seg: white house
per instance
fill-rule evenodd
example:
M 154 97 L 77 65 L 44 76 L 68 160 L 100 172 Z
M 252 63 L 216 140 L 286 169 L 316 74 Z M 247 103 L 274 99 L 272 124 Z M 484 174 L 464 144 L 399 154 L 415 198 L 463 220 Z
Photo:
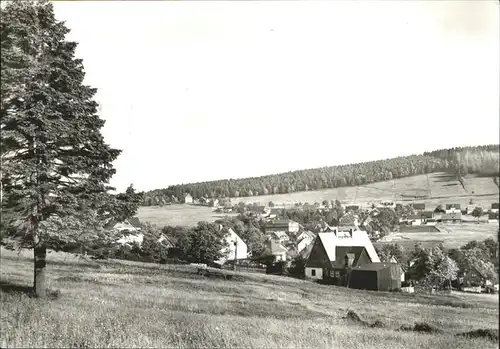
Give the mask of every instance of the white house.
M 448 214 L 459 213 L 461 213 L 461 205 L 459 204 L 446 204 L 445 212 Z
M 398 260 L 393 256 L 392 256 L 389 262 L 392 263 L 396 263 L 400 266 L 401 270 L 401 282 L 404 282 L 405 280 L 405 273 L 406 271 Z
M 315 235 L 310 231 L 303 231 L 297 238 L 298 243 L 297 244 L 297 252 L 301 252 L 302 251 L 307 247 L 314 241 Z
M 134 234 L 126 235 L 122 236 L 118 241 L 117 239 L 117 243 L 124 245 L 125 244 L 130 244 L 137 243 L 141 246 L 143 242 L 144 238 L 144 235 L 141 233 L 137 233 L 139 234 Z
M 137 232 L 141 230 L 139 219 L 135 217 L 134 217 L 127 219 L 122 222 L 110 222 L 108 225 L 109 228 L 115 229 L 119 231 L 124 231 L 126 230 L 132 232 Z
M 271 253 L 274 257 L 274 261 L 276 262 L 281 261 L 286 261 L 287 257 L 287 249 L 279 243 L 275 242 L 276 241 L 271 241 Z
M 186 195 L 185 193 L 184 199 L 184 203 L 188 204 L 192 204 L 193 202 L 193 198 L 188 192 Z
M 234 261 L 235 259 L 240 260 L 248 258 L 248 249 L 246 243 L 230 228 L 226 230 L 228 230 L 228 235 L 226 236 L 226 240 L 229 246 L 222 252 L 227 253 L 226 256 L 215 262 L 218 264 L 223 264 L 228 261 Z M 220 229 L 224 228 L 220 225 Z

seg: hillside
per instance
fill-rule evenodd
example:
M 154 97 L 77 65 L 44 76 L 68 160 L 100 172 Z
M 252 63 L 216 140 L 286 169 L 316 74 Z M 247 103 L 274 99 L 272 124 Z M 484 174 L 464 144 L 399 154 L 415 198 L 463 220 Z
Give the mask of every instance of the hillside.
M 458 333 L 484 328 L 498 329 L 498 297 L 494 295 L 417 295 L 353 290 L 282 277 L 258 274 L 226 272 L 233 276 L 231 281 L 197 275 L 195 269 L 186 266 L 160 265 L 112 261 L 94 262 L 54 252 L 49 254 L 47 275 L 50 288 L 60 290 L 61 296 L 46 303 L 30 298 L 22 293 L 32 281 L 32 264 L 29 251 L 25 251 L 19 256 L 14 252 L 2 249 L 1 301 L 0 306 L 2 315 L 0 319 L 1 347 L 106 347 L 247 348 L 385 348 L 389 349 L 404 348 L 447 349 L 496 348 L 499 343 L 485 339 L 470 339 L 454 336 Z M 400 325 L 411 325 L 421 321 L 439 329 L 443 333 L 423 333 L 399 331 Z M 362 319 L 371 323 L 379 321 L 383 328 L 372 328 L 343 318 L 349 309 L 355 311 Z
M 483 146 L 447 149 L 421 154 L 369 162 L 303 170 L 253 178 L 231 179 L 178 185 L 174 185 L 164 189 L 153 190 L 145 193 L 143 205 L 149 206 L 182 199 L 187 192 L 195 198 L 208 197 L 246 197 L 265 196 L 275 194 L 289 194 L 297 192 L 339 188 L 346 188 L 367 185 L 385 181 L 441 172 L 445 172 L 458 178 L 462 177 L 468 174 L 479 174 L 485 176 L 498 176 L 499 160 L 499 145 L 487 145 Z
M 338 200 L 345 204 L 353 203 L 364 206 L 369 206 L 373 203 L 377 204 L 381 200 L 387 199 L 406 204 L 413 202 L 423 202 L 432 209 L 440 204 L 457 203 L 466 206 L 472 199 L 475 204 L 482 205 L 487 208 L 494 202 L 499 202 L 499 190 L 492 177 L 480 177 L 473 175 L 468 175 L 464 178 L 463 185 L 453 176 L 443 173 L 435 173 L 427 175 L 420 175 L 360 186 L 330 189 L 253 197 L 235 198 L 230 199 L 234 205 L 239 202 L 251 203 L 256 202 L 267 205 L 270 201 L 278 205 L 292 206 L 297 202 L 305 202 L 312 203 L 327 200 Z M 161 226 L 170 225 L 177 225 L 194 226 L 200 221 L 213 221 L 221 217 L 209 207 L 178 204 L 163 207 L 153 206 L 139 208 L 138 216 L 141 220 L 157 224 Z

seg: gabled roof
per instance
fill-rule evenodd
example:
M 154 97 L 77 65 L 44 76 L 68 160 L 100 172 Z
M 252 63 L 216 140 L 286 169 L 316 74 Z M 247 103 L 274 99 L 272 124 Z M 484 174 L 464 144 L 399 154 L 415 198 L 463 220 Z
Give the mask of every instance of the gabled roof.
M 395 265 L 399 265 L 396 263 L 390 263 L 376 262 L 378 263 L 374 263 L 364 264 L 353 268 L 353 270 L 374 271 L 378 271 L 389 267 Z
M 286 219 L 280 219 L 269 223 L 271 225 L 285 225 L 285 224 L 287 225 L 291 223 L 296 223 L 292 220 Z
M 446 213 L 441 215 L 441 220 L 447 220 L 460 219 L 461 217 L 461 212 L 456 212 L 458 213 Z
M 352 247 L 364 247 L 366 250 L 369 257 L 372 262 L 381 262 L 366 232 L 362 231 L 356 231 L 351 238 L 339 238 L 333 233 L 318 233 L 318 238 L 321 241 L 330 261 L 332 262 L 336 260 L 336 250 L 337 246 Z
M 133 226 L 136 228 L 140 228 L 141 226 L 141 225 L 140 221 L 138 217 L 132 217 L 128 219 L 128 222 Z
M 332 263 L 333 268 L 343 268 L 345 264 L 345 256 L 347 255 L 349 259 L 353 259 L 353 268 L 357 264 L 361 255 L 365 248 L 360 246 L 336 246 L 336 259 Z
M 271 252 L 272 254 L 277 253 L 287 252 L 287 249 L 279 243 L 275 242 L 276 241 L 271 241 L 271 246 L 270 244 Z
M 279 238 L 284 238 L 289 236 L 285 233 L 287 232 L 281 231 L 273 231 L 275 232 L 271 232 Z
M 306 230 L 307 231 L 303 231 L 300 235 L 299 233 L 298 239 L 300 240 L 306 237 L 306 236 L 313 239 L 316 237 L 314 233 L 312 231 Z M 301 238 L 299 237 L 304 236 Z

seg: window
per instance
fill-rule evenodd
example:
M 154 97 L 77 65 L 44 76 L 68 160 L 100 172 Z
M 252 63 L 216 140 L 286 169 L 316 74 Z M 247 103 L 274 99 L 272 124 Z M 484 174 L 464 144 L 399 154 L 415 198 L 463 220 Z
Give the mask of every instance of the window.
M 335 277 L 338 278 L 340 277 L 340 272 L 339 271 L 335 271 Z
M 311 276 L 316 276 L 316 271 L 317 270 L 313 269 L 311 271 Z

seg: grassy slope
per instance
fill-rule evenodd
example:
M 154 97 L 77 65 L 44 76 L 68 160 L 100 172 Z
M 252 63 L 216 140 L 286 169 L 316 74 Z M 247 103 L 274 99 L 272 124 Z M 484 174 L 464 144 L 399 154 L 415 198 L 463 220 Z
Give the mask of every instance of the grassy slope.
M 434 207 L 441 203 L 459 203 L 467 206 L 471 197 L 478 204 L 488 205 L 499 200 L 499 193 L 498 188 L 491 177 L 480 177 L 468 176 L 465 181 L 466 185 L 464 189 L 454 176 L 443 173 L 434 173 L 427 175 L 420 175 L 355 187 L 346 187 L 294 193 L 253 197 L 232 198 L 232 202 L 244 202 L 248 203 L 255 202 L 267 203 L 271 201 L 277 203 L 292 204 L 296 202 L 307 202 L 311 203 L 337 199 L 344 203 L 353 203 L 367 206 L 387 199 L 406 204 L 410 202 L 424 202 L 428 205 Z M 413 198 L 417 195 L 425 195 L 426 199 L 418 200 Z
M 51 253 L 49 257 L 48 272 L 48 286 L 62 290 L 62 298 L 45 302 L 1 290 L 1 347 L 13 346 L 22 347 L 67 347 L 76 345 L 94 347 L 165 347 L 188 348 L 197 347 L 312 348 L 468 348 L 495 348 L 499 344 L 480 339 L 469 340 L 453 337 L 454 333 L 481 328 L 498 328 L 498 297 L 440 296 L 424 296 L 370 292 L 318 285 L 314 283 L 287 278 L 245 273 L 239 274 L 239 281 L 219 281 L 200 277 L 188 271 L 188 267 L 147 265 L 129 262 L 85 262 L 70 256 L 64 261 L 61 254 Z M 29 260 L 2 249 L 2 280 L 29 285 L 32 278 L 32 266 Z M 395 331 L 400 325 L 423 321 L 442 329 L 446 333 L 439 335 L 422 334 Z M 388 329 L 373 329 L 347 323 L 342 317 L 351 308 L 368 321 L 382 320 Z
M 202 206 L 198 206 L 182 204 L 176 204 L 178 205 L 162 206 L 164 207 L 154 206 L 140 207 L 137 215 L 141 221 L 153 223 L 162 226 L 169 225 L 174 226 L 178 225 L 185 226 L 195 226 L 200 221 L 214 221 L 224 215 L 219 213 L 215 213 L 213 208 Z
M 499 226 L 498 223 L 486 223 L 482 224 L 470 223 L 466 223 L 462 224 L 440 224 L 437 226 L 441 232 L 409 232 L 390 234 L 389 236 L 385 237 L 383 243 L 397 243 L 402 245 L 406 248 L 412 248 L 417 241 L 422 242 L 426 245 L 436 245 L 441 243 L 448 248 L 457 248 L 464 245 L 468 242 L 474 240 L 482 241 L 490 237 L 496 237 Z
M 354 203 L 367 206 L 385 199 L 389 199 L 406 204 L 413 202 L 425 202 L 428 207 L 435 208 L 438 204 L 457 203 L 466 206 L 472 198 L 476 204 L 481 204 L 487 207 L 493 202 L 499 202 L 499 190 L 491 177 L 467 177 L 465 181 L 465 190 L 455 177 L 440 173 L 421 175 L 356 187 L 347 187 L 295 193 L 241 198 L 232 198 L 232 202 L 258 202 L 266 204 L 270 201 L 292 205 L 296 202 L 306 202 L 313 203 L 325 200 L 339 199 L 343 204 Z M 161 226 L 168 225 L 179 225 L 194 226 L 199 221 L 213 221 L 222 215 L 213 212 L 212 208 L 188 205 L 173 205 L 161 207 L 141 207 L 137 215 L 141 220 L 155 223 Z M 426 200 L 413 200 L 411 197 L 416 195 L 428 195 Z

